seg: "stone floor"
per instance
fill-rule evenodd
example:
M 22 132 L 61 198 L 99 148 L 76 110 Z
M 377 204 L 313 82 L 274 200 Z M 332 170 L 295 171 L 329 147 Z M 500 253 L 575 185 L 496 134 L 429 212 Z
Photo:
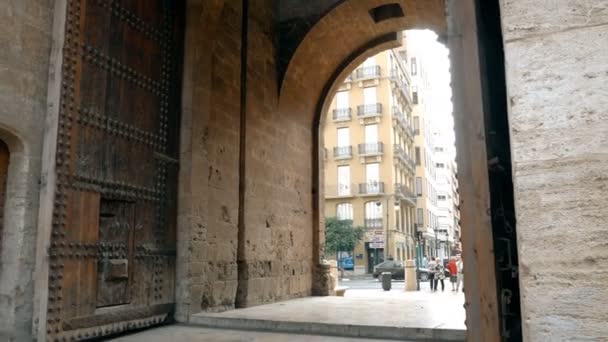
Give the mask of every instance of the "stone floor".
M 464 293 L 449 291 L 449 284 L 445 291 L 432 293 L 424 286 L 420 292 L 406 292 L 402 290 L 383 291 L 379 289 L 348 289 L 344 297 L 309 297 L 217 313 L 201 313 L 192 316 L 190 324 L 198 327 L 173 326 L 156 329 L 117 339 L 117 341 L 143 341 L 147 342 L 164 341 L 162 337 L 171 336 L 172 342 L 191 341 L 332 341 L 374 341 L 359 338 L 391 339 L 395 340 L 456 341 L 464 341 L 465 327 Z
M 275 342 L 347 342 L 351 341 L 362 342 L 385 342 L 388 340 L 349 338 L 326 336 L 278 333 L 220 329 L 175 325 L 146 330 L 136 334 L 119 337 L 110 341 L 117 342 L 164 342 L 168 341 L 173 342 Z
M 465 330 L 464 294 L 460 292 L 451 292 L 448 287 L 447 291 L 431 293 L 427 288 L 418 292 L 392 291 L 384 291 L 380 289 L 358 290 L 347 290 L 344 297 L 308 297 L 270 304 L 212 314 L 205 313 L 194 316 L 199 316 L 243 319 L 252 318 L 263 320 L 300 322 L 314 322 L 347 325 L 366 325 L 375 326 L 406 327 Z

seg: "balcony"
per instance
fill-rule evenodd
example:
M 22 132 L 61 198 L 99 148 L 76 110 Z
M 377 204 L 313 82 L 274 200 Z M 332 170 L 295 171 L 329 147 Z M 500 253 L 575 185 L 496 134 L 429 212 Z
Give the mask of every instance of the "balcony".
M 410 81 L 407 79 L 400 77 L 397 71 L 392 69 L 391 74 L 391 79 L 394 83 L 395 84 L 395 88 L 397 88 L 407 100 L 409 104 L 413 104 L 410 92 Z
M 375 182 L 361 183 L 359 185 L 359 194 L 362 195 L 374 195 L 383 194 L 385 193 L 384 186 L 384 182 L 373 181 Z
M 415 173 L 416 167 L 415 163 L 407 154 L 400 145 L 395 144 L 393 148 L 394 150 L 394 157 L 399 159 L 409 170 Z
M 382 228 L 382 218 L 365 218 L 364 223 L 364 227 L 367 229 L 375 229 Z
M 368 66 L 366 67 L 362 67 L 357 69 L 355 73 L 357 81 L 358 80 L 371 79 L 380 77 L 381 75 L 381 70 L 380 66 Z
M 403 184 L 399 183 L 395 183 L 394 186 L 395 196 L 399 199 L 408 201 L 408 202 L 414 206 L 416 205 L 417 198 L 415 194 L 411 191 Z
M 364 156 L 382 155 L 384 151 L 383 150 L 383 143 L 381 142 L 378 142 L 374 143 L 366 143 L 360 144 L 358 145 L 358 149 L 359 155 Z
M 399 125 L 409 138 L 413 140 L 414 138 L 414 129 L 409 123 L 406 118 L 400 110 L 396 107 L 396 106 L 392 108 L 392 110 L 393 115 L 392 116 L 395 122 Z
M 334 147 L 333 152 L 334 159 L 348 159 L 352 158 L 352 146 L 337 146 L 339 147 Z
M 353 197 L 355 194 L 355 184 L 345 183 L 347 184 L 340 184 L 326 185 L 324 189 L 324 197 L 327 199 L 344 198 Z
M 334 109 L 332 115 L 333 121 L 347 121 L 351 120 L 352 116 L 352 110 L 349 106 L 349 108 L 346 108 Z
M 382 113 L 382 104 L 380 103 L 374 103 L 376 104 L 359 105 L 357 108 L 357 113 L 359 117 L 371 117 L 380 116 Z

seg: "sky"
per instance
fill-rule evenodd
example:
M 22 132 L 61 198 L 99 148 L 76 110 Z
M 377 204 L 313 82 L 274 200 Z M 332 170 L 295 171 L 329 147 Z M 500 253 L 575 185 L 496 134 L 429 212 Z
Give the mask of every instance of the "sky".
M 452 112 L 452 103 L 451 99 L 452 95 L 450 74 L 449 51 L 447 47 L 437 41 L 437 35 L 433 32 L 429 30 L 411 30 L 406 32 L 408 45 L 408 51 L 410 47 L 417 51 L 417 54 L 421 56 L 433 90 L 432 111 L 433 120 L 441 133 L 444 143 L 453 146 L 455 141 L 454 134 L 454 122 Z

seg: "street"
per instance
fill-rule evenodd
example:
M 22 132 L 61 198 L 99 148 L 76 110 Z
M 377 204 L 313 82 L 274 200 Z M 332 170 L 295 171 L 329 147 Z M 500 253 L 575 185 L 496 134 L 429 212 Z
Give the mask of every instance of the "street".
M 349 278 L 350 277 L 346 276 L 338 281 L 340 286 L 344 286 L 350 289 L 382 289 L 382 284 L 378 279 L 374 279 L 370 274 L 368 277 L 362 278 L 361 276 Z M 392 289 L 400 290 L 404 289 L 404 280 L 396 280 L 392 279 Z M 424 285 L 421 282 L 421 289 Z M 426 285 L 428 289 L 428 281 Z

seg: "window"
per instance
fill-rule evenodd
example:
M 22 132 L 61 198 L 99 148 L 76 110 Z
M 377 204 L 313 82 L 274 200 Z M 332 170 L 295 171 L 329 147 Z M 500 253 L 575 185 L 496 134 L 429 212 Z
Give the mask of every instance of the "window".
M 349 95 L 348 91 L 341 91 L 336 93 L 336 108 L 339 109 L 349 108 Z
M 368 67 L 375 66 L 376 64 L 375 57 L 373 56 L 371 56 L 364 61 L 363 66 L 364 67 Z
M 420 147 L 415 147 L 415 161 L 416 165 L 421 165 L 421 158 L 420 151 Z
M 377 143 L 378 141 L 378 125 L 376 124 L 372 124 L 370 125 L 365 125 L 365 143 Z
M 420 131 L 420 125 L 419 118 L 420 117 L 416 116 L 413 118 L 414 122 L 414 128 L 416 136 Z
M 424 226 L 424 209 L 420 208 L 417 208 L 417 224 L 422 226 L 423 224 Z
M 444 168 L 445 166 L 445 164 L 443 163 L 436 163 L 436 167 L 439 168 Z
M 365 203 L 365 228 L 382 228 L 382 203 L 380 202 L 371 201 Z
M 338 195 L 341 196 L 347 196 L 351 194 L 350 181 L 350 168 L 347 164 L 346 166 L 338 166 Z
M 349 128 L 347 127 L 337 128 L 337 146 L 340 147 L 345 147 L 350 145 Z
M 418 104 L 418 91 L 416 86 L 415 86 L 413 87 L 412 88 L 412 99 L 414 105 Z
M 416 177 L 416 192 L 417 196 L 422 196 L 423 192 L 422 187 L 422 178 L 420 177 Z
M 379 193 L 381 189 L 380 190 L 379 173 L 379 163 L 372 163 L 370 164 L 366 164 L 366 173 L 367 193 Z
M 336 217 L 341 220 L 353 220 L 353 207 L 351 203 L 341 203 L 337 205 L 336 210 Z
M 444 195 L 439 195 L 437 196 L 438 200 L 447 200 L 447 197 Z
M 411 59 L 411 74 L 412 76 L 416 76 L 417 74 L 417 64 L 416 59 L 417 58 L 413 57 Z
M 377 103 L 376 91 L 376 87 L 367 87 L 363 89 L 364 100 L 364 104 L 366 105 L 375 104 Z

